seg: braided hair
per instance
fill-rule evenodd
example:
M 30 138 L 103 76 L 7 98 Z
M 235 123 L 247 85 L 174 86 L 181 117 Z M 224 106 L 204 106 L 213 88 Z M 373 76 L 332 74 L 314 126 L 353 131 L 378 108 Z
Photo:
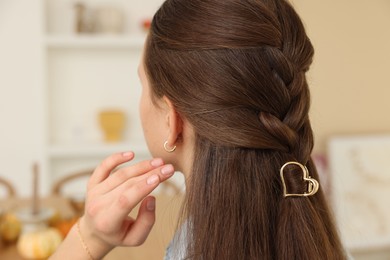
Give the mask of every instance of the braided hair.
M 284 0 L 167 0 L 154 16 L 145 52 L 145 66 L 154 98 L 169 97 L 179 114 L 190 122 L 195 132 L 195 155 L 183 209 L 183 218 L 188 218 L 191 224 L 187 254 L 187 259 L 300 259 L 346 259 L 322 190 L 311 198 L 284 198 L 279 170 L 286 161 L 297 161 L 306 166 L 312 177 L 319 178 L 311 158 L 313 136 L 308 114 L 310 103 L 310 95 L 305 75 L 311 64 L 314 51 L 300 18 L 289 3 Z M 285 184 L 294 192 L 302 192 L 308 189 L 300 174 L 289 174 Z M 288 171 L 298 171 L 293 167 L 289 167 Z

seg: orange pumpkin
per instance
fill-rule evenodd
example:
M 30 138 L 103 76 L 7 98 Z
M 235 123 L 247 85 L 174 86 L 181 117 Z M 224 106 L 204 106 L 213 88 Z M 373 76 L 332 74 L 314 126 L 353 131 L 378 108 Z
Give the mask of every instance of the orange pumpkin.
M 72 227 L 78 220 L 78 218 L 76 217 L 73 218 L 59 221 L 54 227 L 61 233 L 63 237 L 67 237 L 66 236 L 69 232 Z

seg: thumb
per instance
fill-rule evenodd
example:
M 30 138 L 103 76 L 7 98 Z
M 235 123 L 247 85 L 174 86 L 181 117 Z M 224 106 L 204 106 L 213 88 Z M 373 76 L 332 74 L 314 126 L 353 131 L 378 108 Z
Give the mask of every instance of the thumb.
M 156 202 L 155 197 L 151 196 L 147 196 L 142 202 L 139 209 L 137 217 L 135 221 L 132 225 L 131 230 L 126 239 L 125 244 L 132 246 L 138 246 L 144 243 L 150 232 L 155 222 L 155 214 Z

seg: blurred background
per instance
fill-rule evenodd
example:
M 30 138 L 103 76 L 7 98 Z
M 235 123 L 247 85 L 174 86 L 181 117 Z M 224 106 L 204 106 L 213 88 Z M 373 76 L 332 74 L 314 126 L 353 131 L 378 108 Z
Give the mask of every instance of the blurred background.
M 138 118 L 138 99 L 140 95 L 140 86 L 137 75 L 137 68 L 146 34 L 153 14 L 163 0 L 79 0 L 0 0 L 0 176 L 13 186 L 15 197 L 30 197 L 35 191 L 43 197 L 52 195 L 54 184 L 71 175 L 91 170 L 106 156 L 114 152 L 135 150 L 137 161 L 149 157 Z M 389 108 L 390 86 L 388 81 L 390 64 L 390 0 L 329 0 L 292 0 L 293 4 L 303 20 L 316 52 L 314 62 L 308 76 L 312 94 L 311 119 L 315 133 L 316 142 L 313 154 L 323 179 L 323 184 L 335 211 L 341 232 L 348 248 L 357 259 L 390 259 L 390 210 L 386 200 L 390 184 L 390 168 L 387 164 L 390 158 L 390 120 L 386 119 Z M 86 179 L 68 185 L 64 192 L 68 195 L 83 194 Z M 173 181 L 173 185 L 182 186 L 182 179 L 178 178 Z M 0 196 L 6 197 L 8 192 L 0 189 Z M 37 185 L 31 185 L 38 174 Z

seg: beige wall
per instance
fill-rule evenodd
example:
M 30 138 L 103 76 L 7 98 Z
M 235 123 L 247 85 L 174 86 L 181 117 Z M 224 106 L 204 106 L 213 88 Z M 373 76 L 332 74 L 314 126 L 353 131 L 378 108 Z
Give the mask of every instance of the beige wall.
M 41 28 L 41 5 L 39 0 L 0 0 L 0 120 L 0 176 L 7 178 L 16 187 L 18 194 L 31 194 L 30 185 L 32 166 L 34 162 L 43 162 L 44 128 L 45 124 L 43 114 L 45 105 L 44 100 L 42 69 Z
M 314 63 L 308 76 L 312 94 L 312 103 L 311 118 L 316 137 L 316 146 L 314 150 L 324 152 L 326 149 L 326 141 L 332 135 L 384 133 L 390 133 L 390 106 L 389 102 L 390 94 L 390 0 L 293 0 L 294 5 L 304 21 L 309 35 L 314 45 L 316 51 Z

